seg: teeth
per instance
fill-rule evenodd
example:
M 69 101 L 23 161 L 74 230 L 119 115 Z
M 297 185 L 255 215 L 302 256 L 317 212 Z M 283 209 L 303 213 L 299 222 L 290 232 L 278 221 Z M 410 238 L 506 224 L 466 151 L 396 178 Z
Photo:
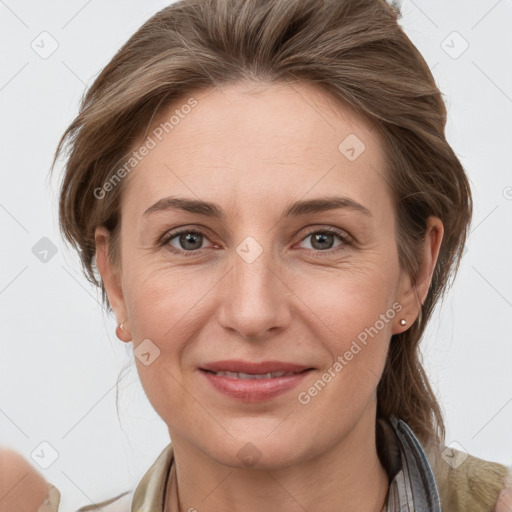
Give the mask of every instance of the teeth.
M 266 379 L 280 377 L 287 375 L 293 375 L 293 372 L 274 372 L 262 374 L 249 374 L 240 372 L 219 371 L 221 372 L 212 372 L 216 375 L 245 380 L 248 379 Z

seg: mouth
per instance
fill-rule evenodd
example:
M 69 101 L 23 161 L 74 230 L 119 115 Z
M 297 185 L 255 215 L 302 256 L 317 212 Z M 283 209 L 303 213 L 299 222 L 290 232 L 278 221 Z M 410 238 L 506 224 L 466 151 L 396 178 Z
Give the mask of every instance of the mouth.
M 271 362 L 255 363 L 240 361 L 223 361 L 205 365 L 200 368 L 201 372 L 216 391 L 226 396 L 240 400 L 246 403 L 254 403 L 269 400 L 293 389 L 308 375 L 315 369 L 302 365 L 280 362 Z
M 276 361 L 271 361 L 255 362 L 240 360 L 223 360 L 202 365 L 200 369 L 207 371 L 218 373 L 226 372 L 247 375 L 263 375 L 285 373 L 297 373 L 307 369 L 312 369 L 308 366 L 295 363 Z
M 232 379 L 250 380 L 253 379 L 269 379 L 282 377 L 289 376 L 293 376 L 303 372 L 308 371 L 308 368 L 299 372 L 274 372 L 254 374 L 248 373 L 238 372 L 224 371 L 220 371 L 202 370 L 214 374 L 214 375 L 228 377 Z

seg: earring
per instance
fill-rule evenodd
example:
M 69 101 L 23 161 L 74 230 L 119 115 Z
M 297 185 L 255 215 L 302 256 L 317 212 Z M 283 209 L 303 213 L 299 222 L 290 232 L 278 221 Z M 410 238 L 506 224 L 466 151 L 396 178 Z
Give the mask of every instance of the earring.
M 130 335 L 129 334 L 128 332 L 124 327 L 124 321 L 121 322 L 121 323 L 117 325 L 116 332 L 117 337 L 122 341 L 130 341 L 126 339 L 125 338 Z
M 401 325 L 404 326 L 406 325 L 407 321 L 405 319 L 401 319 L 400 322 Z

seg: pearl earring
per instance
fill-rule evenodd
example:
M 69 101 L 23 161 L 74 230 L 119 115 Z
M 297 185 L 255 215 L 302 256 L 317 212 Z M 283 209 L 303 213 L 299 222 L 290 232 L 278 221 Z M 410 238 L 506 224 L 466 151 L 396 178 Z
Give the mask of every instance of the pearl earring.
M 125 339 L 124 339 L 127 335 L 128 337 L 130 333 L 125 329 L 124 325 L 124 321 L 122 321 L 122 322 L 118 324 L 115 331 L 118 338 L 122 341 L 129 341 Z
M 400 322 L 401 325 L 404 326 L 406 325 L 407 321 L 405 319 L 401 319 Z

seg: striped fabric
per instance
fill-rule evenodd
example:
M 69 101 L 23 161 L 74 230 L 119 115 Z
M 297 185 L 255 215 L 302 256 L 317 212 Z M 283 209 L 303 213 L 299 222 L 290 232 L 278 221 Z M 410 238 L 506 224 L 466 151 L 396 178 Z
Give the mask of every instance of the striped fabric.
M 411 429 L 403 420 L 393 417 L 389 420 L 378 420 L 378 432 L 382 463 L 388 472 L 390 483 L 387 502 L 382 512 L 441 512 L 440 498 L 433 473 L 425 452 Z

